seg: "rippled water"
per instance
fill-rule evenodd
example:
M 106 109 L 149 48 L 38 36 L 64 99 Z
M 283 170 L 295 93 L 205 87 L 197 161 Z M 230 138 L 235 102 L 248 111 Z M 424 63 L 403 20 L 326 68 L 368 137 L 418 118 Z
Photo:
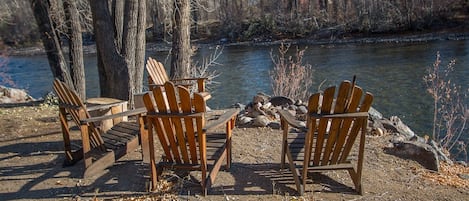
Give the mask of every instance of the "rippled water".
M 324 79 L 324 86 L 334 85 L 345 79 L 352 79 L 353 75 L 357 75 L 357 84 L 366 90 L 372 92 L 375 96 L 374 106 L 387 117 L 397 115 L 418 134 L 427 134 L 431 132 L 431 97 L 426 93 L 423 78 L 427 67 L 431 66 L 435 60 L 437 51 L 440 51 L 444 66 L 453 58 L 457 59 L 454 80 L 467 89 L 469 85 L 469 41 L 439 41 L 430 43 L 410 44 L 392 44 L 317 46 L 309 45 L 305 54 L 305 62 L 313 65 L 315 72 L 313 78 L 315 90 Z M 212 68 L 221 74 L 216 79 L 220 84 L 211 89 L 213 99 L 209 100 L 208 105 L 213 108 L 224 108 L 238 102 L 247 104 L 257 92 L 271 93 L 269 71 L 274 67 L 270 57 L 271 50 L 276 50 L 277 46 L 259 46 L 237 47 L 231 46 L 224 48 L 223 53 L 217 61 L 223 65 Z M 45 56 L 30 56 L 26 57 L 10 57 L 7 72 L 19 88 L 26 88 L 36 98 L 41 97 L 52 89 L 52 76 Z M 95 56 L 87 56 L 86 60 L 87 92 L 89 97 L 98 96 L 98 83 Z M 151 56 L 163 61 L 167 58 L 166 52 L 148 52 L 146 56 Z M 207 56 L 213 51 L 209 48 L 202 48 L 197 57 Z

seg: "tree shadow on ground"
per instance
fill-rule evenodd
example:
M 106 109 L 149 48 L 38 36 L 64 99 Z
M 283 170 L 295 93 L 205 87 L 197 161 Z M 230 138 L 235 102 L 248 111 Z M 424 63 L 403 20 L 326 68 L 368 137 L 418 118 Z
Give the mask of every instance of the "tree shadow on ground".
M 8 140 L 8 143 L 0 142 L 5 145 L 0 147 L 0 159 L 2 163 L 0 166 L 0 194 L 1 200 L 28 199 L 26 200 L 42 199 L 59 200 L 57 199 L 84 197 L 114 198 L 124 195 L 140 195 L 145 193 L 145 181 L 149 179 L 144 176 L 148 165 L 144 165 L 140 159 L 130 159 L 118 161 L 112 166 L 98 175 L 88 178 L 83 178 L 84 167 L 83 160 L 72 166 L 64 167 L 62 165 L 64 160 L 63 145 L 63 141 L 43 142 L 24 142 L 20 139 L 16 141 Z M 134 154 L 141 155 L 135 152 L 129 154 Z

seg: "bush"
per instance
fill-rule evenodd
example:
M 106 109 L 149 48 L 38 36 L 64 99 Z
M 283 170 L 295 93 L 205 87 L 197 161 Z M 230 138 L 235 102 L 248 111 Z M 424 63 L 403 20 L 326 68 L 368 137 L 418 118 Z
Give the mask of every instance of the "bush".
M 466 162 L 467 160 L 467 148 L 469 137 L 466 127 L 469 117 L 469 109 L 467 105 L 467 99 L 469 88 L 464 89 L 451 81 L 450 76 L 454 69 L 455 60 L 451 60 L 445 68 L 440 68 L 441 61 L 439 51 L 432 67 L 428 68 L 428 74 L 424 76 L 424 80 L 427 86 L 427 91 L 431 94 L 433 101 L 433 122 L 432 135 L 433 139 L 439 143 L 441 147 L 449 152 L 454 154 L 454 158 L 458 157 L 462 153 L 465 157 Z
M 292 98 L 296 100 L 307 100 L 309 93 L 311 87 L 313 82 L 312 78 L 313 72 L 312 66 L 309 64 L 303 64 L 302 61 L 304 55 L 305 49 L 301 50 L 297 47 L 295 56 L 287 56 L 287 53 L 291 45 L 282 43 L 278 50 L 279 52 L 277 56 L 273 55 L 273 52 L 271 52 L 271 58 L 274 64 L 274 69 L 270 73 L 271 83 L 274 96 L 284 96 Z

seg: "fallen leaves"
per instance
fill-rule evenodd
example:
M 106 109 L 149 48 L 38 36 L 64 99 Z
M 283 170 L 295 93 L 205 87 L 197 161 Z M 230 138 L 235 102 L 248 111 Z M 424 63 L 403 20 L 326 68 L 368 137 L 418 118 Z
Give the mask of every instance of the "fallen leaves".
M 459 188 L 469 188 L 469 179 L 464 179 L 464 175 L 469 175 L 469 167 L 463 166 L 465 165 L 457 164 L 452 165 L 442 162 L 440 164 L 440 172 L 429 171 L 427 170 L 421 171 L 423 172 L 418 171 L 422 176 L 423 178 L 428 179 L 441 185 L 445 185 L 454 187 Z

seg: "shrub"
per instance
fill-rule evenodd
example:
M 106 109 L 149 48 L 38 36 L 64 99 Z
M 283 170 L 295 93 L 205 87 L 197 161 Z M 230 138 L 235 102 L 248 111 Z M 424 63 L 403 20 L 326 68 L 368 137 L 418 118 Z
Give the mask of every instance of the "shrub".
M 427 69 L 428 74 L 424 76 L 424 80 L 427 86 L 427 91 L 431 94 L 433 101 L 433 122 L 432 135 L 433 139 L 439 143 L 442 148 L 454 154 L 453 158 L 456 157 L 460 154 L 464 154 L 467 162 L 467 151 L 466 151 L 469 138 L 466 127 L 469 116 L 469 109 L 467 105 L 467 97 L 469 88 L 465 89 L 450 80 L 450 75 L 454 70 L 455 61 L 454 59 L 449 62 L 445 68 L 440 68 L 441 61 L 439 52 L 438 52 L 433 66 Z
M 274 64 L 274 68 L 269 72 L 271 80 L 271 84 L 274 96 L 284 96 L 292 98 L 296 100 L 306 100 L 313 82 L 312 78 L 313 72 L 312 66 L 309 64 L 303 64 L 302 60 L 306 49 L 300 50 L 297 46 L 296 52 L 294 56 L 287 56 L 287 53 L 291 45 L 282 43 L 278 50 L 278 55 L 275 56 L 271 50 L 271 58 Z

